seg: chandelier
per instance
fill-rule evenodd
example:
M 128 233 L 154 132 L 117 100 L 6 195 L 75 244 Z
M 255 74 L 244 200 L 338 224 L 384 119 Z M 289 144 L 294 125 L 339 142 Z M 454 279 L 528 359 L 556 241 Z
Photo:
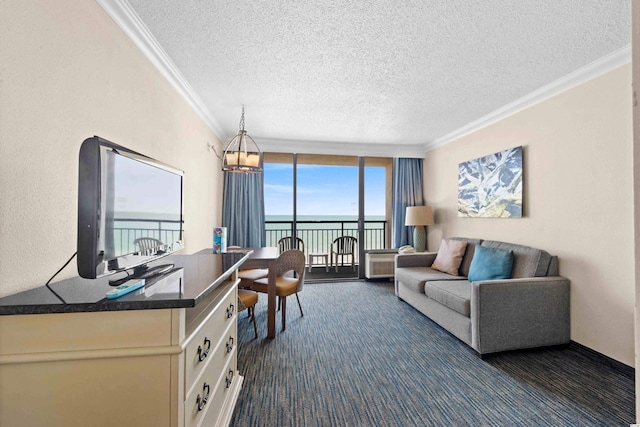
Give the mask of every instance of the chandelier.
M 222 170 L 237 173 L 259 173 L 263 171 L 263 156 L 261 151 L 255 141 L 247 133 L 244 128 L 244 104 L 242 107 L 242 113 L 239 125 L 239 131 L 227 144 L 222 157 Z

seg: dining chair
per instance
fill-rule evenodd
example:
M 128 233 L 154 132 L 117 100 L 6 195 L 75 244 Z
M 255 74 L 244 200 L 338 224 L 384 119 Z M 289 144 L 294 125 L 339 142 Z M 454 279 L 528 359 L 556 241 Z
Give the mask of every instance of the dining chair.
M 357 244 L 357 239 L 352 236 L 342 236 L 337 238 L 332 242 L 331 257 L 331 265 L 334 266 L 334 255 L 335 257 L 335 271 L 338 272 L 338 257 L 341 257 L 341 265 L 345 266 L 344 265 L 344 256 L 351 256 L 351 264 L 354 271 L 355 271 L 355 252 Z
M 289 236 L 281 238 L 278 242 L 279 252 L 282 253 L 288 250 L 295 249 L 305 252 L 305 248 L 304 241 L 298 237 L 294 237 Z
M 238 277 L 240 280 L 239 286 L 238 284 L 239 289 L 248 289 L 252 288 L 254 282 L 259 279 L 268 277 L 268 269 L 259 269 L 238 270 Z
M 250 317 L 254 327 L 254 335 L 257 340 L 258 337 L 257 328 L 255 316 L 255 306 L 258 301 L 258 294 L 253 291 L 245 289 L 238 289 L 238 312 L 244 311 L 246 308 Z
M 288 296 L 295 294 L 302 318 L 304 315 L 298 294 L 302 289 L 304 280 L 305 268 L 305 257 L 303 252 L 299 250 L 293 249 L 284 252 L 274 261 L 270 264 L 268 277 L 254 281 L 253 290 L 263 293 L 268 293 L 269 286 L 275 286 L 276 294 L 281 303 L 282 331 L 286 330 L 286 304 Z M 285 274 L 294 272 L 294 277 Z
M 268 269 L 262 269 L 256 268 L 254 269 L 247 269 L 238 271 L 238 277 L 240 280 L 238 287 L 240 289 L 250 289 L 254 281 L 268 276 Z M 228 246 L 226 250 L 238 250 L 242 248 L 239 246 Z

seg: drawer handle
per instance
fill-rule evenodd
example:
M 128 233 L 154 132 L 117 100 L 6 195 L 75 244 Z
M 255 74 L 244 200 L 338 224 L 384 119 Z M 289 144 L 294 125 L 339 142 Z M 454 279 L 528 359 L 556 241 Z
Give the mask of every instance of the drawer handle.
M 231 385 L 233 381 L 234 373 L 234 371 L 233 370 L 229 370 L 229 374 L 227 376 L 225 380 L 226 382 L 226 388 L 228 389 Z
M 228 308 L 227 309 L 227 318 L 229 318 L 233 317 L 235 310 L 234 304 L 230 304 Z
M 209 352 L 211 344 L 211 342 L 206 336 L 203 343 L 203 345 L 207 347 L 206 348 L 203 352 L 203 350 L 201 346 L 198 347 L 197 351 L 199 362 L 202 362 L 207 356 Z
M 204 395 L 201 399 L 200 394 L 197 395 L 196 404 L 198 408 L 198 411 L 202 411 L 204 408 L 207 402 L 210 392 L 210 386 L 206 383 L 204 383 L 203 389 L 203 393 Z
M 230 336 L 228 341 L 226 344 L 226 352 L 229 353 L 233 350 L 233 346 L 234 340 L 232 336 Z

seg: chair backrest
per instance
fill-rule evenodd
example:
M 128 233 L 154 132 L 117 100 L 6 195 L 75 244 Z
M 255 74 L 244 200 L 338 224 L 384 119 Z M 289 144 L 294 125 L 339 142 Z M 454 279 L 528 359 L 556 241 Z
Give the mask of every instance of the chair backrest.
M 302 251 L 304 253 L 305 249 L 304 246 L 304 241 L 298 237 L 294 237 L 289 236 L 281 238 L 278 242 L 279 252 L 282 253 L 288 250 L 295 249 Z
M 136 246 L 142 251 L 150 249 L 155 248 L 164 244 L 163 242 L 157 239 L 150 237 L 141 237 L 134 240 L 134 245 Z
M 291 271 L 295 272 L 298 279 L 297 291 L 301 290 L 303 285 L 305 272 L 306 262 L 304 253 L 299 250 L 293 249 L 284 252 L 275 260 L 269 264 L 269 272 L 268 279 L 270 283 L 275 283 L 276 277 L 281 277 L 286 273 Z
M 332 244 L 332 252 L 339 254 L 354 254 L 357 241 L 356 237 L 350 236 L 342 236 L 335 239 Z

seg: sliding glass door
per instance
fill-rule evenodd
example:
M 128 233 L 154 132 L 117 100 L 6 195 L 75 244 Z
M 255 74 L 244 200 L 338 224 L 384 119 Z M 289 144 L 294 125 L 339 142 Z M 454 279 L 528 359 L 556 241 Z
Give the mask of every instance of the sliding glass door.
M 294 235 L 304 240 L 307 259 L 311 262 L 312 273 L 332 277 L 360 277 L 359 270 L 366 249 L 380 249 L 389 246 L 389 196 L 391 159 L 342 156 L 298 155 L 266 153 L 265 158 L 265 203 L 267 242 L 268 246 L 276 246 L 279 238 Z M 329 273 L 325 264 L 329 264 Z M 356 245 L 351 248 L 352 241 Z

